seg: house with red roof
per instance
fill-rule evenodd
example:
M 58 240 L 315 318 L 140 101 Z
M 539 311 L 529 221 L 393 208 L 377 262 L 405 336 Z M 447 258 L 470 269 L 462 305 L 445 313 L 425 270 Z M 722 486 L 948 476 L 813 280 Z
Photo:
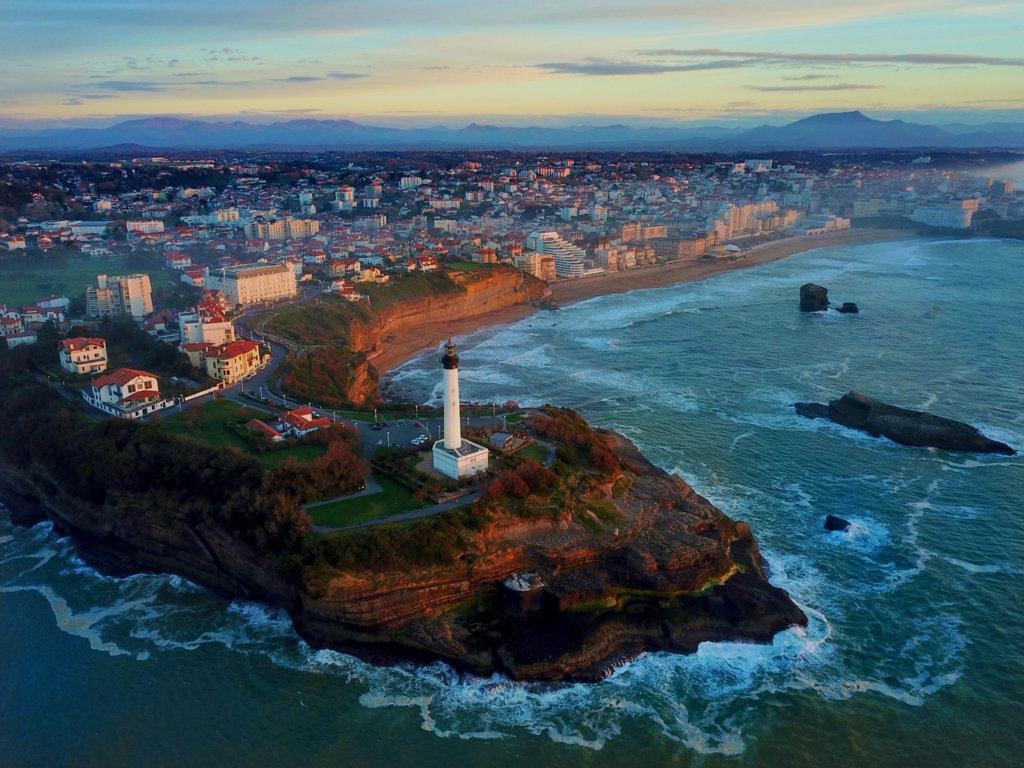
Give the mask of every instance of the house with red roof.
M 83 397 L 88 404 L 114 416 L 129 419 L 137 419 L 173 405 L 173 401 L 161 396 L 156 375 L 135 369 L 123 368 L 109 374 L 103 375 L 94 380 L 91 387 L 83 391 Z
M 317 417 L 308 406 L 279 414 L 276 426 L 277 431 L 282 435 L 298 437 L 309 434 L 322 427 L 329 426 L 331 422 L 325 417 Z
M 246 429 L 274 442 L 279 442 L 285 439 L 283 435 L 267 423 L 258 419 L 253 419 L 245 424 Z
M 251 340 L 239 339 L 229 343 L 208 349 L 202 354 L 206 371 L 212 378 L 222 381 L 227 385 L 231 385 L 248 377 L 259 370 L 263 362 L 259 343 Z
M 26 330 L 20 314 L 16 316 L 10 316 L 10 314 L 0 316 L 0 336 L 4 337 L 15 334 L 21 333 Z
M 187 270 L 191 265 L 191 257 L 186 253 L 180 250 L 165 250 L 164 257 L 165 266 L 173 270 Z
M 103 338 L 93 337 L 78 337 L 60 341 L 59 357 L 62 369 L 75 374 L 98 373 L 107 369 L 108 361 L 106 343 Z
M 180 280 L 189 285 L 196 287 L 203 287 L 205 284 L 205 269 L 201 268 L 188 268 L 183 271 Z

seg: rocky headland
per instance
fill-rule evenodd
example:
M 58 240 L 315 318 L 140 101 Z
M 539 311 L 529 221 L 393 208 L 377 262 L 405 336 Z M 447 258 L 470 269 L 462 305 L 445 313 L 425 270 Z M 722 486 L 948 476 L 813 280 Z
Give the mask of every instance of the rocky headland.
M 603 490 L 619 514 L 615 526 L 596 534 L 566 515 L 533 521 L 498 519 L 475 536 L 457 565 L 428 574 L 370 574 L 328 578 L 305 594 L 295 625 L 312 642 L 379 659 L 442 658 L 454 666 L 482 674 L 498 671 L 520 680 L 600 680 L 617 665 L 647 651 L 693 652 L 701 641 L 732 640 L 765 643 L 786 627 L 806 624 L 806 618 L 785 592 L 769 583 L 749 525 L 732 521 L 680 479 L 650 464 L 621 436 L 603 433 L 614 441 L 619 457 L 630 464 L 629 489 L 615 499 L 611 482 Z
M 1015 451 L 1004 443 L 990 439 L 969 424 L 925 412 L 893 406 L 852 390 L 845 395 L 826 404 L 812 403 L 795 403 L 794 407 L 797 413 L 808 418 L 823 418 L 845 426 L 863 431 L 874 437 L 883 436 L 902 445 L 914 447 L 929 447 L 952 451 L 1014 455 Z
M 86 559 L 114 575 L 150 570 L 177 574 L 227 597 L 267 601 L 286 608 L 298 632 L 314 646 L 335 648 L 375 662 L 444 660 L 456 668 L 479 674 L 498 672 L 523 680 L 599 680 L 617 665 L 645 651 L 693 652 L 703 640 L 766 642 L 786 627 L 806 624 L 806 617 L 784 591 L 768 583 L 759 550 L 746 524 L 729 519 L 685 483 L 653 466 L 625 439 L 610 433 L 599 433 L 613 446 L 620 469 L 594 490 L 590 502 L 615 515 L 608 525 L 586 526 L 568 506 L 528 518 L 499 512 L 478 518 L 474 509 L 451 512 L 391 543 L 406 549 L 422 546 L 440 531 L 457 530 L 458 551 L 453 557 L 392 567 L 367 565 L 390 540 L 369 533 L 328 563 L 306 549 L 310 536 L 285 537 L 286 521 L 272 511 L 261 517 L 260 504 L 234 494 L 207 506 L 202 503 L 225 477 L 203 478 L 171 500 L 158 486 L 170 469 L 130 490 L 133 476 L 83 494 L 67 466 L 50 465 L 45 457 L 25 463 L 6 462 L 0 474 L 0 497 L 22 525 L 49 517 L 60 532 L 73 536 Z M 139 442 L 132 425 L 116 425 L 114 443 Z M 144 455 L 141 442 L 131 450 Z

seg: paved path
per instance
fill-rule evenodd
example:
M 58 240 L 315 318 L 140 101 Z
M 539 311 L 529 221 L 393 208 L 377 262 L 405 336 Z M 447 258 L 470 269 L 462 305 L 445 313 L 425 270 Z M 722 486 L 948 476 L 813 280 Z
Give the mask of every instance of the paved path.
M 383 492 L 382 488 L 372 475 L 368 475 L 365 480 L 365 488 L 360 491 L 315 502 L 303 505 L 302 508 L 308 510 L 336 502 L 348 500 L 376 494 Z

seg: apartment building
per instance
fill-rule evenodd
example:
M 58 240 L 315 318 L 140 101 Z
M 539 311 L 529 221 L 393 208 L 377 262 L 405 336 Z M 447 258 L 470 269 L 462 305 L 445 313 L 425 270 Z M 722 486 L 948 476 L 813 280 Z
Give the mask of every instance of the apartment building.
M 152 291 L 149 275 L 145 274 L 118 276 L 97 275 L 97 286 L 89 286 L 86 290 L 86 314 L 90 317 L 130 317 L 134 319 L 140 319 L 153 312 Z
M 208 270 L 205 277 L 205 286 L 208 291 L 222 291 L 230 305 L 247 305 L 267 301 L 276 301 L 293 297 L 297 294 L 295 272 L 289 265 L 281 264 L 258 263 L 250 265 L 212 269 Z

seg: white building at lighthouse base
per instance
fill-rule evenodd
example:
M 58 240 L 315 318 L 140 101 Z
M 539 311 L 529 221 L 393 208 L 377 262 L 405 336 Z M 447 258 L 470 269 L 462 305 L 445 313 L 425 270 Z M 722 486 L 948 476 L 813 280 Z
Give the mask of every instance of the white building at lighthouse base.
M 443 474 L 456 480 L 487 472 L 489 453 L 488 449 L 462 438 L 459 448 L 447 448 L 442 439 L 435 442 L 433 448 L 433 468 Z

